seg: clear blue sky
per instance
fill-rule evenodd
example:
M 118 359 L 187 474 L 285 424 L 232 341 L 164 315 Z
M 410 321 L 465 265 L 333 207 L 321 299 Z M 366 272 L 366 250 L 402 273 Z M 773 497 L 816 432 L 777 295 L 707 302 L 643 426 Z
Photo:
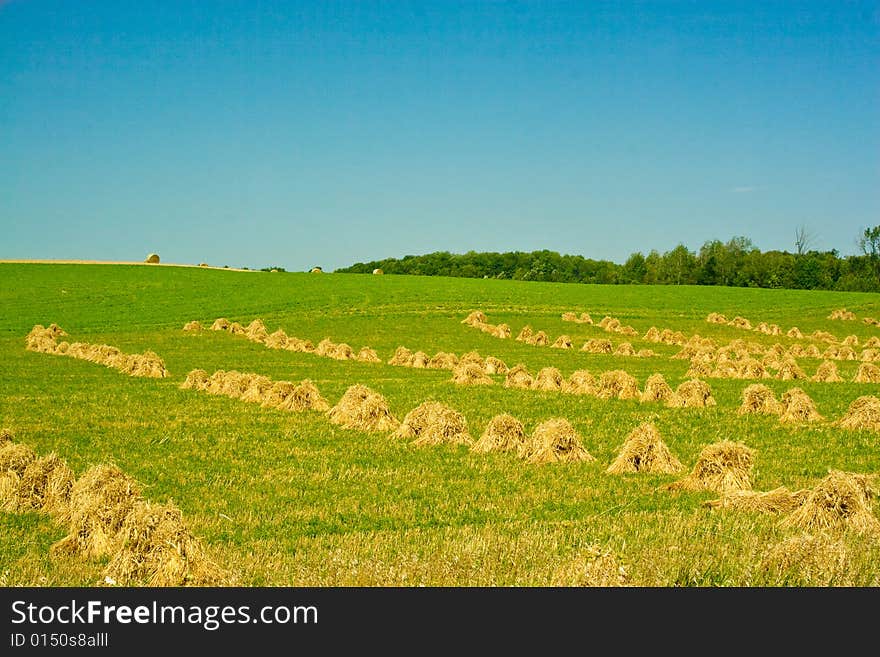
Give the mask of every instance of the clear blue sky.
M 360 261 L 442 250 L 551 250 L 623 262 L 632 251 L 669 250 L 680 242 L 696 251 L 706 240 L 746 234 L 762 249 L 794 249 L 795 228 L 803 224 L 814 237 L 812 247 L 855 254 L 857 233 L 880 222 L 880 2 L 499 2 L 280 2 L 7 0 L 0 7 L 0 258 L 67 258 L 140 260 L 154 250 L 167 262 L 330 270 Z

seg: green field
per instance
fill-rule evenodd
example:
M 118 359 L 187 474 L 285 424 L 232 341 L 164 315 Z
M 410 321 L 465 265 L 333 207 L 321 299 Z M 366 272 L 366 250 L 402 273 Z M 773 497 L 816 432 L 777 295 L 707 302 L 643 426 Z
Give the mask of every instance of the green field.
M 803 532 L 782 525 L 778 514 L 707 508 L 703 503 L 719 497 L 714 491 L 666 491 L 680 475 L 605 473 L 629 432 L 645 421 L 654 422 L 668 448 L 689 470 L 705 446 L 727 438 L 756 450 L 752 484 L 756 491 L 812 488 L 832 469 L 864 474 L 880 473 L 880 432 L 844 430 L 834 425 L 857 397 L 880 393 L 878 384 L 852 382 L 858 361 L 837 361 L 843 383 L 762 379 L 778 396 L 796 385 L 805 390 L 825 420 L 785 426 L 775 416 L 737 415 L 743 389 L 754 381 L 706 378 L 718 405 L 707 408 L 666 408 L 663 404 L 504 388 L 502 375 L 490 386 L 455 385 L 449 372 L 385 365 L 399 345 L 428 353 L 477 351 L 536 371 L 554 365 L 566 376 L 577 370 L 626 370 L 642 383 L 657 371 L 674 387 L 686 379 L 689 361 L 669 359 L 680 347 L 641 340 L 650 326 L 714 338 L 720 345 L 736 339 L 788 346 L 800 341 L 706 323 L 709 312 L 835 335 L 857 335 L 860 345 L 880 333 L 877 325 L 826 319 L 832 310 L 845 307 L 859 317 L 880 317 L 880 297 L 876 294 L 699 287 L 609 286 L 422 277 L 217 271 L 192 268 L 102 265 L 0 264 L 0 424 L 41 455 L 55 450 L 78 475 L 94 464 L 113 462 L 143 485 L 146 499 L 175 503 L 214 557 L 245 586 L 453 585 L 536 586 L 572 583 L 597 550 L 618 559 L 628 584 L 639 586 L 880 586 L 880 539 L 842 527 L 829 537 L 839 557 L 817 568 L 806 562 L 776 569 L 765 567 L 769 549 Z M 320 412 L 286 412 L 178 387 L 194 368 L 253 372 L 294 382 L 311 378 L 332 406 L 356 382 L 383 394 L 398 420 L 426 400 L 439 400 L 463 413 L 475 440 L 492 417 L 506 411 L 520 420 L 529 432 L 546 419 L 562 416 L 574 426 L 595 462 L 534 465 L 509 453 L 477 454 L 462 446 L 415 447 L 405 440 L 339 428 Z M 50 515 L 0 512 L 0 585 L 87 586 L 99 584 L 105 562 L 50 555 L 49 547 L 67 533 Z M 161 356 L 171 374 L 163 379 L 132 377 L 92 362 L 27 351 L 23 340 L 34 324 L 58 323 L 73 341 L 110 344 L 132 354 L 152 350 Z M 324 338 L 375 349 L 383 364 L 342 361 L 272 348 L 223 332 L 184 333 L 183 324 L 196 319 L 207 327 L 219 316 L 247 325 L 253 318 L 316 344 Z M 476 309 L 517 333 L 526 323 L 554 337 L 569 334 L 576 348 L 564 351 L 492 337 L 460 322 Z M 606 338 L 657 352 L 650 358 L 587 354 L 577 348 L 589 338 Z M 629 338 L 560 319 L 565 311 L 588 312 L 597 323 L 606 314 L 634 327 L 640 336 Z M 807 358 L 797 362 L 812 376 L 821 361 Z

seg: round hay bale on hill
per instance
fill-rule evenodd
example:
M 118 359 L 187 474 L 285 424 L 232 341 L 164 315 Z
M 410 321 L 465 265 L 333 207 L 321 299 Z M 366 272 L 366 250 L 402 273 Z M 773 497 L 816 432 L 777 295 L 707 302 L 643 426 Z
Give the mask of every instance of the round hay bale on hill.
M 382 269 L 380 268 L 374 268 L 372 272 L 373 275 L 383 275 L 384 273 Z
M 155 264 L 160 262 L 160 258 L 158 254 L 154 253 L 149 253 L 151 254 L 148 254 L 144 262 L 146 263 Z

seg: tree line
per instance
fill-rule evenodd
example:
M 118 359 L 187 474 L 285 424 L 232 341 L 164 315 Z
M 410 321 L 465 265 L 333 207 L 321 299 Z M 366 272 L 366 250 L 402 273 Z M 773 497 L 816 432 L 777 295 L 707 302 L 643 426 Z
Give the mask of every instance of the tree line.
M 880 288 L 880 226 L 864 230 L 857 240 L 861 253 L 843 257 L 835 250 L 827 251 L 807 250 L 800 234 L 796 252 L 772 250 L 761 251 L 746 237 L 736 236 L 726 242 L 709 240 L 696 252 L 681 244 L 663 254 L 653 249 L 647 255 L 636 251 L 622 264 L 544 250 L 528 252 L 469 252 L 462 254 L 439 252 L 359 263 L 335 271 L 342 273 L 371 273 L 378 268 L 386 274 L 435 275 L 456 277 L 609 284 L 717 285 L 725 286 L 879 292 Z

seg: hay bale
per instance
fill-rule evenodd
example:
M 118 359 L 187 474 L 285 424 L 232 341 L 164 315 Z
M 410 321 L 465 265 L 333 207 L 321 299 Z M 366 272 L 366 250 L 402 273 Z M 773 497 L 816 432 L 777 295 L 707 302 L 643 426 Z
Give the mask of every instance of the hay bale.
M 777 582 L 782 586 L 817 586 L 826 587 L 840 584 L 852 570 L 845 540 L 841 538 L 834 538 L 824 533 L 815 536 L 806 534 L 787 538 L 768 549 L 765 553 L 759 565 L 760 572 L 772 582 Z
M 427 354 L 421 351 L 417 351 L 413 353 L 411 368 L 425 369 L 430 359 Z
M 828 343 L 832 344 L 837 343 L 837 338 L 833 335 L 827 332 L 819 330 L 817 330 L 810 334 L 811 339 Z
M 408 413 L 392 436 L 396 438 L 412 439 L 412 444 L 416 446 L 434 446 L 442 444 L 473 445 L 473 440 L 469 434 L 465 417 L 459 412 L 442 403 L 435 401 L 426 401 Z
M 842 340 L 842 344 L 848 346 L 854 347 L 859 345 L 859 338 L 855 335 L 848 335 Z
M 780 416 L 780 422 L 785 423 L 789 423 L 812 422 L 824 419 L 818 412 L 812 399 L 800 388 L 795 387 L 788 390 L 781 397 L 780 402 L 783 408 L 782 414 Z
M 724 509 L 730 509 L 739 511 L 769 513 L 775 514 L 792 512 L 805 501 L 808 491 L 804 490 L 792 491 L 782 486 L 770 491 L 764 492 L 744 490 L 732 490 L 724 492 L 719 499 L 707 501 L 702 504 L 708 508 Z
M 686 377 L 697 378 L 707 376 L 714 376 L 716 373 L 711 363 L 696 359 L 691 361 L 691 363 L 686 373 Z
M 821 358 L 821 353 L 816 345 L 811 345 L 806 346 L 803 350 L 803 357 L 808 358 Z
M 585 312 L 581 312 L 578 319 L 578 322 L 581 323 L 592 325 L 593 321 L 589 313 Z
M 664 402 L 671 398 L 674 393 L 661 373 L 655 373 L 647 378 L 644 389 L 639 398 L 641 402 Z
M 839 374 L 836 364 L 832 361 L 825 360 L 819 365 L 815 374 L 811 379 L 811 381 L 828 383 L 835 382 L 842 382 L 843 378 Z
M 181 510 L 172 504 L 155 504 L 139 500 L 134 504 L 121 525 L 118 536 L 120 547 L 104 570 L 104 575 L 124 586 L 142 585 L 160 587 L 195 586 L 218 586 L 230 583 L 228 574 L 210 558 L 201 542 L 184 523 Z
M 435 354 L 428 362 L 427 367 L 429 369 L 444 369 L 451 370 L 458 364 L 458 358 L 455 354 L 441 351 Z
M 606 339 L 588 339 L 581 348 L 581 351 L 597 354 L 611 354 L 613 351 L 613 345 L 611 341 Z
M 526 342 L 531 345 L 538 346 L 549 346 L 550 342 L 549 337 L 543 330 L 539 330 L 530 337 Z
M 365 346 L 360 349 L 357 355 L 356 360 L 361 362 L 376 363 L 380 363 L 382 362 L 377 353 L 374 349 Z
M 720 493 L 732 490 L 752 490 L 750 477 L 754 462 L 755 451 L 741 443 L 728 440 L 724 440 L 703 448 L 691 472 L 684 478 L 667 486 L 671 490 L 713 491 Z
M 225 318 L 218 318 L 211 324 L 210 330 L 221 331 L 229 331 L 230 325 L 231 325 L 229 320 Z
M 525 342 L 532 338 L 533 334 L 533 328 L 529 325 L 525 325 L 521 330 L 515 339 L 518 341 Z
M 8 440 L 0 443 L 0 473 L 13 472 L 20 477 L 24 474 L 25 469 L 37 458 L 35 451 L 28 446 Z
M 184 325 L 182 330 L 188 332 L 198 332 L 204 329 L 203 328 L 199 321 L 194 320 L 188 322 Z
M 324 337 L 317 345 L 314 350 L 315 355 L 323 357 L 334 357 L 335 352 L 337 345 L 330 338 Z
M 408 367 L 412 366 L 413 352 L 404 346 L 399 346 L 395 351 L 392 357 L 388 362 L 389 365 Z
M 860 383 L 880 383 L 880 367 L 870 363 L 865 362 L 860 364 L 853 380 L 853 382 Z
M 731 327 L 747 330 L 752 330 L 752 325 L 750 321 L 740 316 L 737 316 L 728 322 L 728 326 L 733 326 Z
M 880 337 L 873 336 L 865 342 L 864 346 L 868 348 L 880 348 Z
M 48 330 L 43 325 L 37 324 L 31 330 L 25 338 L 25 348 L 28 350 L 43 353 L 52 353 L 55 351 L 57 342 L 55 336 Z
M 126 365 L 119 368 L 130 375 L 135 376 L 157 378 L 166 378 L 169 374 L 162 359 L 155 353 L 149 350 L 141 354 L 135 354 L 127 356 Z
M 858 359 L 865 362 L 875 362 L 880 361 L 880 349 L 873 348 L 863 349 Z M 61 352 L 60 348 L 63 343 L 59 343 L 57 351 L 60 353 Z
M 874 396 L 866 395 L 857 398 L 850 404 L 846 412 L 836 424 L 842 428 L 853 430 L 861 430 L 880 431 L 880 399 Z
M 52 452 L 47 455 L 33 460 L 25 467 L 22 473 L 18 489 L 18 510 L 38 510 L 53 514 L 63 514 L 67 512 L 72 487 L 75 480 L 74 473 L 56 453 Z
M 287 350 L 303 353 L 315 353 L 316 348 L 310 340 L 304 340 L 293 336 L 289 336 Z
M 597 385 L 597 390 L 596 395 L 602 399 L 638 399 L 641 395 L 637 379 L 623 370 L 612 370 L 601 373 Z
M 472 450 L 477 453 L 502 452 L 514 452 L 519 454 L 527 449 L 528 440 L 522 423 L 510 414 L 503 413 L 493 417 L 489 422 L 479 440 L 473 445 Z
M 711 407 L 716 405 L 716 401 L 712 396 L 711 389 L 707 383 L 697 378 L 694 378 L 683 382 L 677 387 L 675 393 L 666 400 L 666 406 L 672 408 L 696 408 Z
M 568 311 L 570 312 L 563 312 L 561 316 L 562 321 L 566 321 L 575 322 L 577 321 L 577 313 Z
M 742 360 L 738 367 L 738 378 L 753 379 L 770 378 L 772 376 L 761 362 L 753 358 L 749 357 Z
M 739 414 L 765 414 L 780 415 L 783 411 L 783 406 L 778 402 L 772 389 L 762 384 L 753 384 L 744 388 L 742 395 L 742 403 L 737 412 Z
M 289 341 L 287 334 L 280 328 L 275 331 L 267 335 L 263 343 L 267 348 L 274 349 L 288 349 Z
M 672 454 L 661 438 L 659 432 L 653 423 L 645 422 L 638 426 L 628 435 L 619 451 L 618 455 L 605 471 L 610 474 L 616 474 L 642 472 L 669 474 L 679 473 L 684 468 L 679 460 Z
M 585 394 L 594 395 L 597 391 L 597 382 L 594 376 L 587 370 L 581 369 L 573 372 L 564 386 L 563 390 L 568 393 L 573 394 Z
M 52 554 L 78 554 L 86 558 L 100 558 L 116 551 L 119 546 L 118 534 L 126 517 L 140 498 L 140 485 L 113 464 L 101 464 L 90 468 L 72 485 L 68 510 L 62 517 L 68 529 L 68 535 L 51 546 Z
M 160 258 L 158 254 L 154 253 L 149 253 L 143 262 L 151 264 L 156 264 L 160 262 Z
M 323 397 L 315 384 L 309 379 L 305 379 L 291 389 L 277 406 L 279 410 L 298 412 L 302 411 L 311 410 L 322 412 L 326 412 L 330 409 L 330 405 L 327 400 Z
M 559 369 L 554 367 L 543 367 L 537 374 L 532 384 L 532 389 L 544 391 L 558 391 L 562 389 L 566 380 Z
M 506 374 L 509 370 L 508 366 L 501 360 L 493 356 L 487 356 L 485 360 L 485 374 L 491 374 L 502 375 Z
M 269 334 L 264 324 L 261 319 L 258 318 L 251 321 L 249 325 L 245 329 L 245 336 L 250 340 L 256 342 L 264 343 Z
M 261 403 L 261 408 L 280 408 L 296 388 L 296 384 L 287 380 L 280 380 L 274 382 L 268 390 L 264 392 L 263 399 Z
M 774 378 L 785 381 L 792 380 L 802 380 L 808 378 L 806 374 L 792 358 L 785 358 L 780 364 L 777 372 Z
M 248 388 L 252 379 L 252 375 L 235 370 L 225 371 L 225 373 L 219 381 L 219 387 L 215 389 L 215 393 L 236 399 L 240 398 Z
M 562 334 L 551 344 L 551 348 L 564 349 L 570 349 L 573 347 L 572 342 L 570 336 Z
M 472 326 L 476 326 L 480 324 L 484 324 L 488 322 L 487 316 L 481 311 L 475 310 L 468 314 L 468 316 L 460 323 Z
M 452 381 L 457 384 L 462 385 L 491 385 L 495 383 L 489 376 L 485 374 L 483 367 L 473 362 L 464 362 L 460 361 L 452 370 Z
M 504 387 L 511 388 L 530 389 L 534 380 L 524 364 L 517 364 L 506 373 Z
M 616 350 L 614 351 L 614 355 L 621 356 L 636 356 L 636 352 L 631 343 L 627 342 L 623 342 L 618 345 Z
M 230 333 L 234 335 L 245 335 L 246 331 L 244 327 L 238 322 L 231 322 L 227 330 Z
M 728 322 L 727 318 L 722 314 L 714 312 L 710 312 L 706 318 L 706 322 L 717 324 L 727 324 Z
M 245 402 L 262 404 L 272 387 L 274 383 L 269 377 L 261 375 L 253 374 L 249 378 L 244 389 L 239 398 L 240 400 Z
M 838 309 L 832 310 L 827 319 L 832 320 L 838 320 L 853 321 L 857 319 L 856 315 L 853 312 L 849 311 L 845 308 Z
M 880 522 L 874 514 L 872 507 L 872 496 L 876 494 L 869 476 L 832 469 L 814 488 L 810 490 L 802 504 L 798 507 L 779 524 L 783 527 L 796 527 L 809 531 L 818 531 L 835 528 L 848 527 L 860 533 L 869 532 L 880 532 Z
M 366 386 L 357 383 L 348 388 L 339 402 L 328 411 L 329 421 L 344 428 L 368 432 L 379 432 L 395 430 L 401 423 L 391 414 L 387 401 L 382 395 Z
M 380 268 L 374 268 L 372 272 L 373 275 L 383 275 L 384 273 L 384 271 Z
M 550 585 L 556 587 L 623 587 L 628 586 L 629 576 L 626 569 L 611 551 L 605 550 L 596 545 L 590 545 L 580 555 L 556 568 L 551 576 Z
M 183 383 L 180 384 L 179 389 L 191 389 L 203 391 L 207 388 L 209 381 L 209 375 L 204 369 L 194 369 L 188 373 Z
M 803 339 L 804 335 L 799 329 L 798 327 L 794 326 L 786 332 L 786 336 L 790 338 Z
M 344 342 L 336 344 L 329 356 L 334 359 L 343 361 L 350 360 L 357 360 L 357 355 L 351 346 Z
M 538 464 L 565 462 L 596 461 L 596 460 L 583 446 L 579 435 L 567 420 L 560 418 L 551 418 L 539 424 L 533 433 L 523 454 L 529 463 Z
M 494 331 L 491 332 L 494 337 L 505 339 L 509 339 L 512 333 L 509 324 L 503 323 L 494 327 Z

